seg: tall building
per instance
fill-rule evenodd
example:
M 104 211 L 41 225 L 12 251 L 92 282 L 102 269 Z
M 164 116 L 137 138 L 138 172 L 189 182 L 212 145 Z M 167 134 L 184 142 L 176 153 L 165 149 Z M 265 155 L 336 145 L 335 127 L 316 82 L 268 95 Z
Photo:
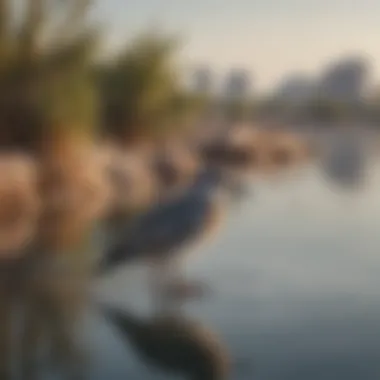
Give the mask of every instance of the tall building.
M 293 105 L 300 105 L 304 104 L 308 102 L 314 98 L 316 94 L 316 85 L 315 80 L 305 75 L 301 74 L 292 74 L 283 80 L 275 91 L 274 98 L 282 103 Z
M 369 84 L 370 66 L 365 59 L 358 57 L 350 57 L 333 63 L 327 67 L 322 76 L 319 85 L 319 93 L 320 97 L 334 101 L 357 102 L 361 100 L 365 95 Z
M 193 91 L 199 93 L 205 94 L 210 93 L 213 91 L 214 80 L 213 79 L 213 74 L 212 69 L 206 66 L 202 66 L 194 70 L 192 77 L 192 84 L 191 86 Z
M 245 70 L 241 70 L 235 69 L 230 71 L 225 80 L 224 85 L 223 91 L 223 95 L 228 98 L 244 98 L 249 95 L 250 89 L 250 74 Z

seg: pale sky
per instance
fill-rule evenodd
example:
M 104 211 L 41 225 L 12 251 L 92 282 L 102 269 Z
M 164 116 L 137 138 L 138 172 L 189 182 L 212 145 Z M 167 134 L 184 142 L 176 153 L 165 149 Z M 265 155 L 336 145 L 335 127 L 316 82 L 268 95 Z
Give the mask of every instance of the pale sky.
M 380 57 L 380 0 L 186 0 L 97 0 L 95 11 L 97 18 L 102 21 L 109 32 L 110 45 L 117 45 L 148 25 L 155 22 L 183 36 L 184 42 L 182 53 L 183 60 L 190 63 L 210 64 L 220 75 L 233 66 L 250 70 L 255 88 L 260 90 L 272 87 L 286 74 L 296 71 L 315 74 L 330 60 L 346 54 L 362 54 L 374 60 L 375 76 L 379 79 Z

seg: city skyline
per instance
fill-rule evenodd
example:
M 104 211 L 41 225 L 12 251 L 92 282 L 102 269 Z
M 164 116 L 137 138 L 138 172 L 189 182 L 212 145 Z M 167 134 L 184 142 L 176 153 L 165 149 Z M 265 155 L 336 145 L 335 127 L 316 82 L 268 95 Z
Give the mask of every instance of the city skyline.
M 373 80 L 373 66 L 363 57 L 354 55 L 332 59 L 318 70 L 314 75 L 305 75 L 301 72 L 293 72 L 285 73 L 279 82 L 275 83 L 270 92 L 262 93 L 255 88 L 255 79 L 250 73 L 238 68 L 233 68 L 217 76 L 211 66 L 201 65 L 189 71 L 185 83 L 186 87 L 201 93 L 210 93 L 230 97 L 239 97 L 267 95 L 286 102 L 297 103 L 321 97 L 327 99 L 341 101 L 356 101 L 373 96 L 379 89 L 379 83 Z
M 380 29 L 377 16 L 380 12 L 380 3 L 374 0 L 364 0 L 359 3 L 346 0 L 320 1 L 314 0 L 284 0 L 280 2 L 273 0 L 259 0 L 252 2 L 245 0 L 194 0 L 190 2 L 178 1 L 174 3 L 167 0 L 140 0 L 137 4 L 127 3 L 123 0 L 96 1 L 94 14 L 104 24 L 109 32 L 109 44 L 111 48 L 119 45 L 129 37 L 153 24 L 161 25 L 167 30 L 182 35 L 185 43 L 181 53 L 182 61 L 191 64 L 207 64 L 213 67 L 217 74 L 236 67 L 250 71 L 255 79 L 255 86 L 259 91 L 273 88 L 287 72 L 301 72 L 312 76 L 332 59 L 349 54 L 361 54 L 374 61 L 374 77 L 379 81 L 380 51 Z

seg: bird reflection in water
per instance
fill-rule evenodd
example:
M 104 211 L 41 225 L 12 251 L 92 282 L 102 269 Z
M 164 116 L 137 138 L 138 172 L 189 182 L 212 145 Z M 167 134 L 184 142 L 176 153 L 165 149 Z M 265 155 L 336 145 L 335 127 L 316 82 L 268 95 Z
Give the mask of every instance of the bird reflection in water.
M 186 318 L 180 314 L 168 314 L 145 319 L 134 315 L 130 312 L 113 307 L 103 305 L 102 310 L 107 319 L 116 329 L 121 339 L 131 346 L 140 358 L 153 369 L 158 370 L 190 380 L 223 380 L 228 378 L 230 367 L 229 356 L 225 347 L 218 337 L 210 330 L 197 321 Z

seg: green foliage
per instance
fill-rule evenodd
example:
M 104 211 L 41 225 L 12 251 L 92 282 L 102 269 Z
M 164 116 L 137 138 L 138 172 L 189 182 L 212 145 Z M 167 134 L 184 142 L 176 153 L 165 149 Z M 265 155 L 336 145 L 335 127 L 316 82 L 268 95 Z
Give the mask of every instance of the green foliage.
M 96 123 L 96 109 L 98 109 L 96 88 L 91 73 L 92 57 L 96 47 L 96 34 L 92 33 L 85 33 L 75 38 L 73 41 L 60 46 L 46 54 L 42 62 L 44 75 L 46 80 L 41 90 L 41 99 L 47 124 L 58 127 L 90 128 L 91 131 Z
M 185 115 L 191 102 L 188 95 L 184 93 L 179 84 L 178 71 L 174 57 L 178 47 L 178 40 L 161 34 L 149 32 L 140 35 L 127 45 L 125 49 L 109 64 L 101 69 L 98 76 L 103 102 L 105 106 L 104 113 L 104 123 L 108 131 L 122 137 L 127 137 L 137 135 L 146 135 L 150 136 L 164 133 L 180 123 L 181 118 Z
M 183 90 L 176 94 L 173 99 L 172 104 L 171 110 L 172 114 L 172 118 L 175 124 L 180 126 L 193 125 L 196 119 L 206 115 L 212 108 L 212 100 L 206 95 L 202 94 L 198 94 L 187 92 Z
M 9 50 L 8 41 L 8 21 L 9 7 L 8 0 L 0 0 L 0 72 L 2 71 L 5 64 L 5 62 L 8 58 L 8 48 Z
M 87 26 L 86 15 L 90 0 L 24 0 L 19 3 L 22 17 L 16 18 L 13 13 L 15 10 L 10 0 L 0 0 L 0 139 L 2 144 L 17 144 L 30 142 L 40 138 L 42 133 L 49 132 L 53 128 L 74 126 L 79 129 L 95 126 L 94 119 L 96 105 L 95 89 L 90 76 L 90 71 L 96 47 L 97 34 Z
M 98 33 L 87 25 L 86 16 L 92 0 L 20 0 L 21 17 L 15 17 L 15 8 L 10 0 L 0 0 L 0 144 L 5 145 L 13 144 L 20 145 L 39 140 L 43 134 L 60 129 L 74 128 L 78 132 L 93 133 L 100 116 L 106 132 L 120 137 L 161 135 L 190 123 L 192 119 L 206 110 L 210 100 L 200 95 L 187 93 L 181 86 L 176 58 L 179 41 L 175 38 L 151 31 L 138 35 L 109 63 L 97 68 L 94 76 L 94 58 L 98 44 Z

